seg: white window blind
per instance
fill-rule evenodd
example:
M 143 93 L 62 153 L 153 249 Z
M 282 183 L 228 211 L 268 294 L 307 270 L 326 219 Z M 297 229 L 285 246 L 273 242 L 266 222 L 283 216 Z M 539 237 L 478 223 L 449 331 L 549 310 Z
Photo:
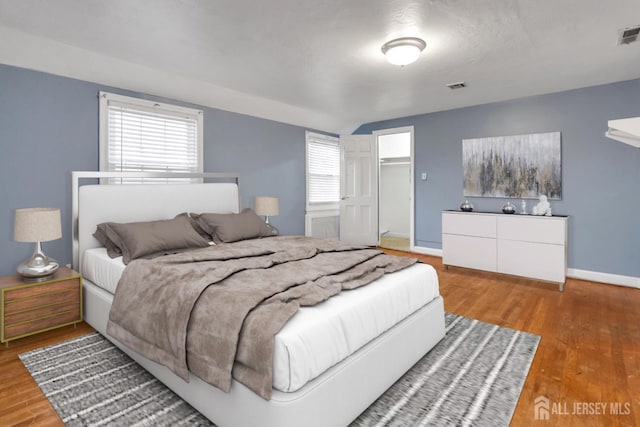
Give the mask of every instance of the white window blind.
M 338 139 L 324 135 L 306 132 L 307 162 L 307 202 L 308 206 L 323 204 L 338 204 L 340 196 L 340 148 Z
M 100 148 L 101 171 L 124 172 L 151 172 L 202 173 L 202 111 L 193 109 L 100 92 Z M 109 180 L 110 183 L 119 182 L 140 182 L 139 178 L 128 180 Z M 191 179 L 171 178 L 159 181 L 194 181 Z

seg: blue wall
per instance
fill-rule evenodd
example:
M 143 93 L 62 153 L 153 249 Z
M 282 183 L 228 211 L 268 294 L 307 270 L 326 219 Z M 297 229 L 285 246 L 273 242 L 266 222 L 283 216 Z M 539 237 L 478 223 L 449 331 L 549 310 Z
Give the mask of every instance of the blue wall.
M 640 149 L 604 137 L 608 120 L 613 119 L 640 116 L 640 80 L 622 82 L 569 91 L 367 124 L 360 127 L 356 132 L 363 134 L 376 130 L 411 125 L 415 126 L 415 238 L 417 247 L 441 248 L 441 210 L 457 209 L 463 200 L 462 179 L 462 139 L 556 131 L 561 131 L 563 200 L 551 202 L 553 213 L 570 215 L 568 268 L 640 277 Z M 478 210 L 498 211 L 507 199 L 469 198 Z M 428 181 L 420 181 L 420 172 L 428 172 Z M 528 201 L 529 212 L 535 201 Z
M 625 82 L 362 125 L 356 133 L 369 133 L 374 130 L 411 125 L 415 126 L 416 196 L 415 237 L 417 246 L 441 248 L 441 210 L 457 208 L 462 201 L 461 140 L 467 138 L 553 131 L 562 131 L 563 201 L 551 201 L 554 213 L 570 215 L 569 244 L 569 267 L 594 271 L 640 277 L 640 150 L 604 137 L 607 119 L 640 116 L 640 80 Z M 25 207 L 60 207 L 63 215 L 63 239 L 44 243 L 44 251 L 65 264 L 71 260 L 70 210 L 70 171 L 75 170 L 98 170 L 98 104 L 97 93 L 101 90 L 165 102 L 169 100 L 0 64 L 0 276 L 13 273 L 17 264 L 31 254 L 32 244 L 13 242 L 14 209 Z M 243 206 L 251 206 L 254 194 L 274 195 L 280 198 L 281 214 L 272 221 L 285 234 L 303 234 L 304 228 L 305 191 L 304 128 L 195 105 L 204 111 L 204 168 L 212 172 L 239 172 L 242 178 Z M 505 200 L 470 198 L 478 210 L 498 210 Z M 417 179 L 423 170 L 430 174 L 427 182 Z
M 65 264 L 71 261 L 70 207 L 71 203 L 70 172 L 76 170 L 98 170 L 98 91 L 105 91 L 195 107 L 204 110 L 204 170 L 210 172 L 238 172 L 241 178 L 242 205 L 252 208 L 254 195 L 272 195 L 280 198 L 280 216 L 272 218 L 273 223 L 285 234 L 304 234 L 305 186 L 305 128 L 285 124 L 234 113 L 182 103 L 91 83 L 18 68 L 0 64 L 0 275 L 13 274 L 18 263 L 30 256 L 33 244 L 13 242 L 14 210 L 25 207 L 58 207 L 62 211 L 63 239 L 43 243 L 44 252 Z

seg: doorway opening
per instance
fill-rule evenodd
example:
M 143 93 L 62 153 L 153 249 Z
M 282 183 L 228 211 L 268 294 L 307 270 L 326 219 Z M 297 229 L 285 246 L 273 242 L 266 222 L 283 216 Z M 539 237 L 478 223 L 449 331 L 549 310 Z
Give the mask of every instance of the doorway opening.
M 413 126 L 407 127 L 382 130 L 373 132 L 377 144 L 379 176 L 379 198 L 378 202 L 379 220 L 379 247 L 403 251 L 410 251 L 413 246 L 413 132 Z

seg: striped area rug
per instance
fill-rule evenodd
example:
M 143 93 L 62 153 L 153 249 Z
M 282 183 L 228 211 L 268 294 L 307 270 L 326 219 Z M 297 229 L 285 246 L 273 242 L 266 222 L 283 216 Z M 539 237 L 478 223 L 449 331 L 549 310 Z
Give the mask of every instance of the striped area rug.
M 459 425 L 492 426 L 508 425 L 512 415 L 539 341 L 538 336 L 446 313 L 447 334 L 445 338 L 352 423 L 352 426 L 442 426 Z M 23 354 L 19 357 L 67 426 L 195 426 L 213 425 L 195 410 L 97 332 Z
M 446 313 L 446 334 L 444 339 L 425 356 L 351 424 L 354 426 L 508 426 L 512 416 L 539 342 L 539 336 Z
M 212 425 L 206 418 L 170 390 L 127 355 L 98 333 L 94 332 L 80 337 L 19 355 L 23 363 L 65 424 L 71 426 L 175 426 Z

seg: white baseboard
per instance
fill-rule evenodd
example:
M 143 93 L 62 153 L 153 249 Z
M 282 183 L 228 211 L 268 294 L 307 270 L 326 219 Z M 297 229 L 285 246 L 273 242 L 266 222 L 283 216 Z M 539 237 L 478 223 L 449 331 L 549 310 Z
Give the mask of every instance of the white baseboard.
M 640 288 L 640 277 L 626 276 L 607 273 L 597 272 L 585 270 L 569 268 L 567 271 L 567 277 L 584 280 L 629 287 Z
M 438 249 L 425 247 L 416 246 L 412 246 L 410 249 L 411 252 L 419 253 L 420 254 L 442 257 L 442 249 Z
M 621 286 L 636 288 L 640 288 L 640 277 L 627 276 L 607 273 L 597 272 L 571 268 L 567 268 L 567 277 L 571 278 Z M 410 251 L 421 254 L 442 257 L 442 249 L 428 248 L 429 247 L 412 246 Z

